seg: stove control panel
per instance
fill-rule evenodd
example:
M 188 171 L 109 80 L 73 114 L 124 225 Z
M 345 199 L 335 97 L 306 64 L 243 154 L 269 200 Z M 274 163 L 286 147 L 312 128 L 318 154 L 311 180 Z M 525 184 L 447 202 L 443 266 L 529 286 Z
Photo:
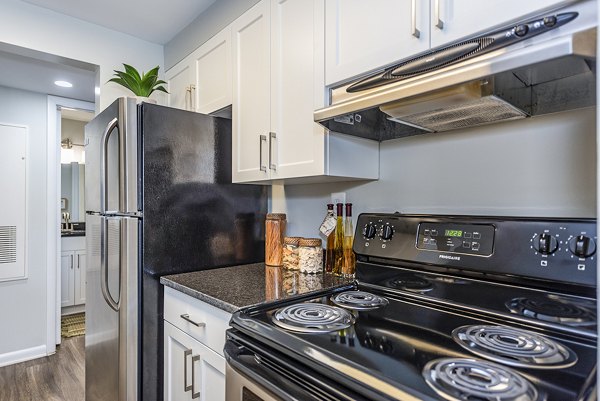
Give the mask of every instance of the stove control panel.
M 419 226 L 416 241 L 416 247 L 420 249 L 432 251 L 439 251 L 484 256 L 489 256 L 493 254 L 495 229 L 494 225 L 473 224 L 423 222 Z
M 362 214 L 358 217 L 357 230 L 354 241 L 354 252 L 364 258 L 388 259 L 394 263 L 417 263 L 479 272 L 517 276 L 592 286 L 596 285 L 597 236 L 595 219 L 541 219 L 535 218 L 432 215 L 375 214 Z

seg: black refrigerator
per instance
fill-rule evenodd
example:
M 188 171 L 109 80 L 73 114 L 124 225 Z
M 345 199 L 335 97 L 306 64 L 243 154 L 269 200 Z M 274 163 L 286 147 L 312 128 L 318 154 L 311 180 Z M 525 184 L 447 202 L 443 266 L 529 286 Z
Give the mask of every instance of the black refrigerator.
M 85 130 L 86 175 L 85 186 L 87 273 L 85 357 L 86 361 L 86 401 L 154 401 L 163 399 L 163 289 L 159 282 L 160 276 L 264 261 L 264 238 L 263 223 L 267 208 L 267 187 L 231 184 L 231 120 L 145 103 L 137 104 L 134 98 L 120 98 L 88 123 Z

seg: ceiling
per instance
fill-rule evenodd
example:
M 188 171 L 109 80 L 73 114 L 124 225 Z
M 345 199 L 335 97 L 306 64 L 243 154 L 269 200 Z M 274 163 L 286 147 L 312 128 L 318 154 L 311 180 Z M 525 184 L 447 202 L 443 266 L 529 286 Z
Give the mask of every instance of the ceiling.
M 128 34 L 158 44 L 165 44 L 217 0 L 171 0 L 167 1 L 161 0 L 104 0 L 100 1 L 84 0 L 20 0 L 22 1 L 42 7 L 114 30 Z
M 95 114 L 92 112 L 62 107 L 61 110 L 61 118 L 64 119 L 77 121 L 84 122 L 88 122 L 92 120 Z
M 96 77 L 95 66 L 18 47 L 5 44 L 0 44 L 0 86 L 10 87 L 35 92 L 91 102 L 95 102 L 95 87 Z M 73 83 L 73 88 L 60 88 L 53 83 L 59 79 Z

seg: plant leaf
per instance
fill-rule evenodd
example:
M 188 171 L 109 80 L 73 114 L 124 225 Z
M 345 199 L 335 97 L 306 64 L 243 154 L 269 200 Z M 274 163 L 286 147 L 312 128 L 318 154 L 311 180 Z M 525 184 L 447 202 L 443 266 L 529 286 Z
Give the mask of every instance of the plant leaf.
M 139 73 L 135 68 L 130 65 L 123 63 L 123 65 L 125 68 L 126 73 L 132 77 L 137 81 L 141 81 L 141 78 Z

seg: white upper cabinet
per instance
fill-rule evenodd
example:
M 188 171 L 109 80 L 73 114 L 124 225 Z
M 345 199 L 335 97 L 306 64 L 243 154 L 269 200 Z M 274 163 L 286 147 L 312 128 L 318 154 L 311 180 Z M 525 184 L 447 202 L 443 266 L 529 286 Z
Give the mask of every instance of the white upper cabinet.
M 263 0 L 232 23 L 232 46 L 234 54 L 233 69 L 233 94 L 232 117 L 233 128 L 232 149 L 232 177 L 234 182 L 243 182 L 264 180 L 270 178 L 270 170 L 267 165 L 269 151 L 268 147 L 270 123 L 270 9 L 268 0 Z
M 232 80 L 231 27 L 227 27 L 213 37 L 176 65 L 167 71 L 165 75 L 169 90 L 168 101 L 169 106 L 185 110 L 208 114 L 229 106 L 232 102 Z
M 429 46 L 429 0 L 375 0 L 366 2 L 362 0 L 326 0 L 326 33 L 326 85 L 330 86 L 376 69 L 411 55 L 427 50 Z
M 517 0 L 489 0 L 483 1 L 461 0 L 431 0 L 431 47 L 436 47 L 496 26 L 500 26 L 525 15 L 537 13 L 564 3 L 564 5 L 570 1 L 534 0 L 521 1 Z
M 233 182 L 255 182 L 286 179 L 287 184 L 303 180 L 322 181 L 327 177 L 370 179 L 378 179 L 378 143 L 343 136 L 335 137 L 314 121 L 313 111 L 324 106 L 326 97 L 324 70 L 325 49 L 324 44 L 324 0 L 263 0 L 233 23 L 234 70 L 233 123 Z
M 196 77 L 195 84 L 196 88 L 195 93 L 195 111 L 205 114 L 211 113 L 231 105 L 232 101 L 232 73 L 231 32 L 231 28 L 227 27 L 204 44 L 193 53 Z
M 192 110 L 193 94 L 193 89 L 195 86 L 195 75 L 192 55 L 190 55 L 169 70 L 165 74 L 165 79 L 168 85 L 168 89 L 169 93 L 167 102 L 168 106 L 184 110 Z

